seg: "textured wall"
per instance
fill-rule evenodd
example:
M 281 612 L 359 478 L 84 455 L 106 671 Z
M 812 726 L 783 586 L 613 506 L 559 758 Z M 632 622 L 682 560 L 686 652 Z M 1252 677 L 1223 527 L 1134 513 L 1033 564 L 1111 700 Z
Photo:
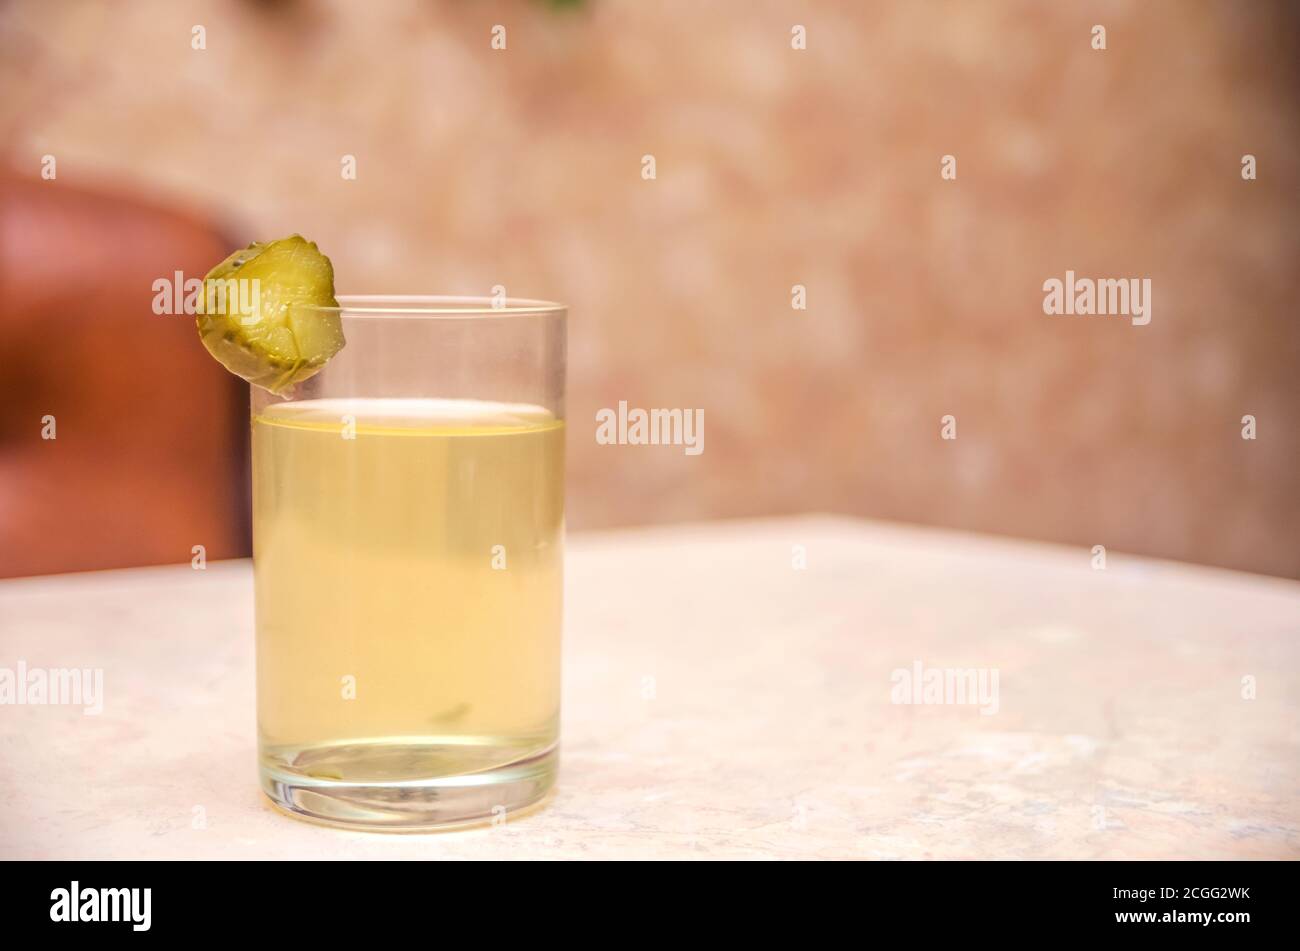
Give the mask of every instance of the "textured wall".
M 60 180 L 118 185 L 221 216 L 241 239 L 303 231 L 334 257 L 341 292 L 487 293 L 492 286 L 570 303 L 570 527 L 828 509 L 1057 540 L 1300 576 L 1298 251 L 1297 15 L 1288 3 L 1134 2 L 643 3 L 591 0 L 577 11 L 528 2 L 61 4 L 18 0 L 0 6 L 0 129 L 10 166 L 35 174 L 42 154 L 57 155 Z M 1044 316 L 1042 283 L 1065 274 L 1152 279 L 1152 323 Z M 594 413 L 617 404 L 705 409 L 706 450 L 596 445 Z M 1258 181 L 1242 181 L 1242 154 L 1258 156 Z M 807 310 L 791 310 L 791 285 L 807 286 Z M 1090 48 L 1092 25 L 1107 26 L 1107 50 Z M 507 26 L 507 49 L 490 49 L 492 25 Z M 807 50 L 791 50 L 792 25 L 807 27 Z M 1242 415 L 1258 418 L 1258 439 L 1241 439 Z M 944 414 L 957 417 L 957 440 L 939 438 Z M 340 177 L 342 155 L 357 156 L 357 180 Z M 940 178 L 942 155 L 957 157 L 957 180 Z M 192 25 L 206 26 L 206 50 L 191 49 Z M 657 178 L 643 180 L 641 157 L 655 155 Z

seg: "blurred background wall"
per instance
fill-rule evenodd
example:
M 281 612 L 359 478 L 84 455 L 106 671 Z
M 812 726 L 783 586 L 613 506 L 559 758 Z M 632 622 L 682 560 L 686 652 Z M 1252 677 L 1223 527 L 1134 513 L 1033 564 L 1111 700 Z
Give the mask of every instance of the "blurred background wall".
M 570 304 L 569 526 L 573 528 L 829 510 L 1122 550 L 1300 577 L 1300 396 L 1297 6 L 1284 2 L 752 2 L 327 2 L 323 0 L 91 3 L 8 0 L 0 4 L 0 146 L 12 188 L 82 191 L 125 203 L 82 241 L 102 257 L 149 255 L 115 291 L 116 328 L 89 356 L 113 368 L 94 396 L 31 381 L 31 324 L 64 320 L 56 339 L 75 340 L 81 267 L 69 259 L 53 279 L 39 204 L 4 230 L 0 294 L 30 299 L 39 277 L 64 293 L 22 316 L 0 301 L 0 483 L 4 574 L 190 558 L 190 537 L 214 537 L 213 516 L 238 521 L 242 448 L 228 448 L 234 475 L 174 444 L 169 471 L 127 443 L 101 448 L 103 465 L 151 466 L 152 480 L 224 487 L 167 503 L 179 524 L 140 551 L 126 527 L 101 527 L 106 542 L 80 559 L 39 555 L 42 537 L 72 533 L 57 498 L 36 499 L 12 473 L 37 454 L 42 400 L 129 400 L 123 415 L 153 434 L 226 427 L 228 417 L 191 399 L 187 386 L 220 389 L 215 363 L 151 395 L 129 353 L 151 353 L 185 321 L 153 315 L 148 282 L 181 266 L 201 271 L 231 247 L 297 230 L 334 258 L 340 293 L 491 293 L 557 298 Z M 1091 277 L 1150 277 L 1152 323 L 1044 316 L 1042 282 L 1070 270 Z M 618 404 L 705 409 L 705 452 L 595 444 L 595 412 Z M 132 504 L 128 480 L 111 495 L 94 481 L 94 454 L 79 458 L 82 529 L 98 507 Z M 247 535 L 232 528 L 208 555 L 239 554 Z M 140 245 L 174 227 L 186 234 L 160 249 Z M 39 180 L 44 155 L 57 157 L 57 180 Z M 958 439 L 939 438 L 943 415 L 956 416 Z M 1242 180 L 1245 153 L 1257 156 L 1258 180 Z M 1240 438 L 1245 414 L 1257 418 L 1258 439 Z M 791 309 L 794 284 L 806 287 L 807 310 Z M 1092 25 L 1106 26 L 1106 50 L 1092 49 Z M 942 156 L 956 157 L 957 179 L 941 178 Z M 806 50 L 791 49 L 794 25 L 806 27 Z M 495 24 L 506 26 L 506 50 L 491 48 Z M 340 175 L 346 155 L 356 156 L 356 180 Z M 656 178 L 641 177 L 645 154 L 655 156 Z M 136 216 L 136 236 L 113 222 Z

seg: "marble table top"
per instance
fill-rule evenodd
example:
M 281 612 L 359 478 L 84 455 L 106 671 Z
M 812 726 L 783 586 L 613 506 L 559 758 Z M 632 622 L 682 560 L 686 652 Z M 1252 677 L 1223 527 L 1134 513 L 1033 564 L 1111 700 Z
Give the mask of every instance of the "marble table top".
M 0 858 L 1089 858 L 1297 858 L 1300 851 L 1300 583 L 1107 553 L 1104 569 L 1092 551 L 841 518 L 803 517 L 571 535 L 568 549 L 562 770 L 556 791 L 542 810 L 494 827 L 418 836 L 340 832 L 285 817 L 264 800 L 256 781 L 251 570 L 243 561 L 0 581 L 0 669 L 70 667 L 103 669 L 102 713 L 70 705 L 0 704 Z

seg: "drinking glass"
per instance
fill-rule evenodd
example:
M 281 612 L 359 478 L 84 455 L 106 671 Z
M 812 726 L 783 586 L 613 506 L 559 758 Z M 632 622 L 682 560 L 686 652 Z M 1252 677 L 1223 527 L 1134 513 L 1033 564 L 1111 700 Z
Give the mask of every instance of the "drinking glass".
M 262 788 L 276 805 L 305 818 L 347 827 L 411 831 L 493 820 L 538 802 L 553 784 L 558 762 L 564 482 L 565 307 L 553 303 L 512 299 L 424 297 L 339 297 L 345 346 L 322 370 L 282 397 L 251 388 L 259 758 Z

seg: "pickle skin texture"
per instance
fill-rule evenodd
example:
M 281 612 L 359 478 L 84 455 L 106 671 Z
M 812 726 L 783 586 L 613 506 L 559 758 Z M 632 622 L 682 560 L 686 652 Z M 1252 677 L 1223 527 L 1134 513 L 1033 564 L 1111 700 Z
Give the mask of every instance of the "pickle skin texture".
M 318 372 L 345 344 L 338 312 L 305 309 L 309 307 L 339 307 L 334 295 L 332 263 L 315 245 L 296 234 L 276 241 L 255 243 L 230 255 L 207 274 L 195 324 L 205 347 L 228 371 L 279 396 Z M 243 301 L 251 303 L 253 280 L 257 281 L 256 310 L 240 314 L 238 289 L 243 289 Z M 213 282 L 250 282 L 241 284 L 223 284 L 228 294 L 223 300 Z M 215 304 L 213 313 L 204 312 L 207 301 Z

